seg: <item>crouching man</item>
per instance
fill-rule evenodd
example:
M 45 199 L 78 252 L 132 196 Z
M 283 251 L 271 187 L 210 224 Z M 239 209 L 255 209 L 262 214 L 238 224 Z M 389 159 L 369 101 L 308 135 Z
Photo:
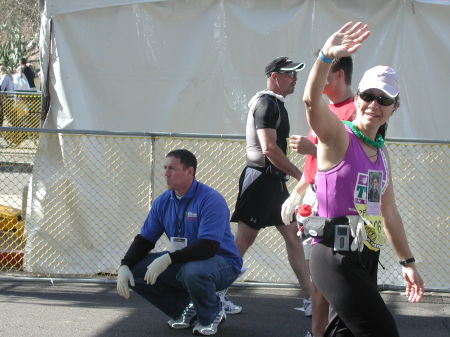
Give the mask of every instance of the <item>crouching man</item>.
M 220 300 L 215 292 L 229 287 L 238 276 L 242 266 L 242 259 L 237 250 L 230 228 L 228 207 L 223 197 L 215 190 L 195 180 L 197 162 L 196 158 L 189 150 L 179 149 L 169 152 L 166 156 L 164 167 L 168 189 L 155 200 L 139 234 L 135 238 L 121 262 L 118 272 L 117 285 L 117 293 L 128 300 L 130 295 L 128 281 L 135 291 L 170 317 L 168 324 L 172 329 L 185 329 L 193 326 L 193 333 L 200 335 L 213 335 L 217 333 L 218 325 L 227 318 Z M 149 253 L 164 232 L 170 241 L 170 251 Z

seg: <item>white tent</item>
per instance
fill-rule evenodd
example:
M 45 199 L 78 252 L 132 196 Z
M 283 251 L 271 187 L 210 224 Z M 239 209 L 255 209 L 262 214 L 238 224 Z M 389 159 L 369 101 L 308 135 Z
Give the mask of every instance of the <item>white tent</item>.
M 450 7 L 448 1 L 370 0 L 171 0 L 164 1 L 88 0 L 45 0 L 41 34 L 42 82 L 45 93 L 49 95 L 50 106 L 44 127 L 64 129 L 222 134 L 244 135 L 248 100 L 255 92 L 265 88 L 264 66 L 274 57 L 284 55 L 306 63 L 305 69 L 299 77 L 296 92 L 288 98 L 287 106 L 291 122 L 291 132 L 305 134 L 307 127 L 302 99 L 306 78 L 315 58 L 314 52 L 323 45 L 326 38 L 346 22 L 363 20 L 369 24 L 372 34 L 354 58 L 354 90 L 365 69 L 378 64 L 392 65 L 401 76 L 401 107 L 392 118 L 388 132 L 389 137 L 447 140 L 450 117 L 446 101 L 450 85 Z M 59 272 L 58 265 L 70 260 L 73 274 L 81 273 L 89 263 L 92 271 L 114 271 L 126 247 L 114 247 L 114 251 L 106 252 L 115 258 L 113 264 L 96 250 L 102 237 L 92 243 L 93 231 L 122 233 L 123 229 L 116 218 L 132 209 L 143 219 L 147 210 L 144 204 L 136 210 L 136 199 L 125 194 L 119 200 L 110 200 L 111 213 L 104 213 L 109 228 L 92 228 L 93 223 L 84 210 L 75 207 L 92 201 L 92 186 L 99 185 L 86 174 L 80 179 L 74 178 L 65 163 L 78 148 L 60 136 L 58 145 L 42 137 L 33 172 L 32 212 L 27 219 L 27 231 L 30 238 L 27 242 L 26 269 L 36 272 Z M 42 227 L 46 212 L 50 213 L 63 208 L 65 216 L 57 221 L 72 234 L 56 238 L 55 233 Z M 50 265 L 45 261 L 29 261 L 40 248 L 41 241 L 63 255 L 57 262 Z M 109 196 L 109 190 L 130 190 L 129 181 L 116 181 L 102 185 L 102 196 Z M 94 163 L 87 158 L 83 163 L 85 172 L 104 170 L 101 161 Z M 75 196 L 67 202 L 52 187 L 61 184 Z M 147 162 L 139 158 L 129 164 L 131 169 L 140 168 L 144 173 Z M 100 143 L 94 150 L 100 160 L 107 151 L 107 144 Z M 138 181 L 148 181 L 149 177 L 132 177 L 137 189 Z M 127 160 L 126 154 L 121 153 L 118 162 Z M 83 246 L 74 244 L 75 240 L 81 241 Z M 85 261 L 80 261 L 79 254 L 85 256 Z M 49 163 L 55 171 L 48 172 Z M 79 268 L 78 262 L 85 264 Z
M 301 97 L 308 72 L 315 58 L 314 51 L 322 46 L 326 38 L 346 21 L 364 21 L 369 24 L 372 35 L 354 58 L 355 68 L 353 79 L 354 90 L 365 69 L 378 64 L 389 64 L 401 75 L 401 107 L 391 120 L 388 137 L 448 140 L 450 120 L 446 99 L 450 85 L 450 1 L 378 0 L 330 0 L 324 1 L 302 0 L 191 0 L 157 1 L 82 0 L 76 1 L 46 0 L 42 36 L 44 82 L 49 81 L 51 103 L 46 128 L 224 134 L 244 134 L 248 100 L 257 91 L 265 87 L 264 66 L 276 56 L 284 55 L 306 63 L 305 70 L 298 80 L 296 93 L 290 96 L 287 104 L 293 133 L 305 133 L 307 129 Z

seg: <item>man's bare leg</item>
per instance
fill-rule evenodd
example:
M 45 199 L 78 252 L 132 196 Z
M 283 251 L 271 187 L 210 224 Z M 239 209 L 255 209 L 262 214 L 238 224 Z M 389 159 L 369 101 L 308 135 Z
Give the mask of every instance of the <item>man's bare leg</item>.
M 310 298 L 312 293 L 312 286 L 310 278 L 308 266 L 306 263 L 303 248 L 301 244 L 297 235 L 297 227 L 295 223 L 291 223 L 290 225 L 286 226 L 277 226 L 278 230 L 284 238 L 289 262 L 301 286 L 304 293 L 305 298 Z
M 235 240 L 239 254 L 243 257 L 247 250 L 252 245 L 255 240 L 257 236 L 259 231 L 250 227 L 243 222 L 239 221 L 238 223 L 237 230 L 235 237 Z M 226 289 L 217 293 L 227 314 L 239 314 L 242 310 L 242 306 L 236 305 L 230 300 L 226 294 L 229 289 Z
M 253 228 L 241 221 L 238 222 L 237 231 L 235 236 L 235 240 L 239 254 L 240 254 L 242 258 L 246 252 L 254 242 L 259 232 L 259 230 Z

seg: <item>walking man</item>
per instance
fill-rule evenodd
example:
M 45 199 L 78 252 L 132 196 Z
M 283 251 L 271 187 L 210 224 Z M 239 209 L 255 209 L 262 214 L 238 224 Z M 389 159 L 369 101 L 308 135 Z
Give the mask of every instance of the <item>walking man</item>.
M 298 72 L 304 67 L 304 63 L 295 63 L 287 57 L 277 57 L 266 66 L 265 71 L 267 78 L 267 89 L 255 94 L 249 103 L 249 110 L 246 129 L 246 166 L 241 175 L 239 183 L 239 194 L 231 221 L 238 222 L 236 241 L 239 254 L 243 256 L 256 239 L 260 229 L 270 226 L 275 226 L 284 239 L 290 264 L 301 286 L 305 296 L 304 304 L 305 312 L 310 312 L 311 302 L 311 283 L 303 251 L 296 234 L 297 230 L 295 223 L 285 226 L 281 218 L 281 206 L 289 195 L 285 184 L 289 175 L 299 181 L 303 173 L 286 157 L 287 139 L 290 129 L 288 114 L 284 104 L 286 96 L 294 92 Z

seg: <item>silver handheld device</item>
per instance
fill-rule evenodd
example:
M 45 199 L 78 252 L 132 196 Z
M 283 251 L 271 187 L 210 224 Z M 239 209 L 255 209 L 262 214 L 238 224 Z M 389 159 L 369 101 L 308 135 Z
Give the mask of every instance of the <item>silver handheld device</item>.
M 349 242 L 350 230 L 349 225 L 335 225 L 334 246 L 334 251 L 349 251 Z

